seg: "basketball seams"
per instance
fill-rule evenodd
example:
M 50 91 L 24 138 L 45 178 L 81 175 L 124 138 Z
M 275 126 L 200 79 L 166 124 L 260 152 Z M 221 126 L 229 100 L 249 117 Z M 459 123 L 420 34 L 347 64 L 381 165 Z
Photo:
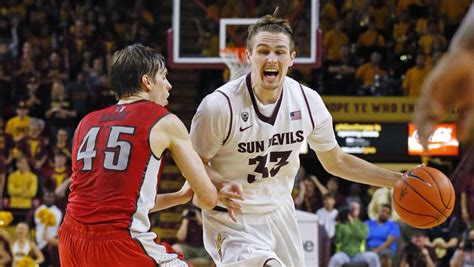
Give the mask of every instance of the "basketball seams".
M 445 208 L 445 211 L 448 207 L 449 208 L 447 204 L 445 204 L 442 193 L 441 194 L 441 189 L 442 189 L 432 174 L 426 170 L 422 168 L 418 168 L 427 174 L 432 179 L 436 186 L 438 190 L 437 191 L 441 200 L 441 202 Z M 450 201 L 452 192 L 449 190 L 449 195 L 448 204 Z
M 432 215 L 426 214 L 422 214 L 411 211 L 407 209 L 400 205 L 397 200 L 393 199 L 395 200 L 393 200 L 397 207 L 406 212 L 412 214 L 419 216 L 430 217 L 435 219 L 433 220 L 428 223 L 423 224 L 419 225 L 413 225 L 411 222 L 410 225 L 414 226 L 412 227 L 422 228 L 427 225 L 428 225 L 431 227 L 434 222 L 438 222 L 439 220 L 440 219 Z
M 406 178 L 402 178 L 402 181 L 412 190 L 427 203 L 431 206 L 442 215 L 444 216 L 438 208 L 436 207 L 427 199 L 421 194 L 410 184 L 404 179 Z

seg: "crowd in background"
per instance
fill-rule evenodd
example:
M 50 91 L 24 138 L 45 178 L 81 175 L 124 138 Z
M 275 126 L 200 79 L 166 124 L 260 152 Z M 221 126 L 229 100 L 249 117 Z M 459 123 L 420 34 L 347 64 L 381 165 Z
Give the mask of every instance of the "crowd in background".
M 111 91 L 107 73 L 107 69 L 114 51 L 128 44 L 139 42 L 165 53 L 165 30 L 160 22 L 160 1 L 79 0 L 75 1 L 39 0 L 9 0 L 0 2 L 0 175 L 1 208 L 13 212 L 13 224 L 17 227 L 14 241 L 0 225 L 0 266 L 27 255 L 44 266 L 57 266 L 57 229 L 64 214 L 69 183 L 72 134 L 79 120 L 87 113 L 115 103 L 115 97 Z M 290 73 L 324 95 L 403 95 L 417 97 L 424 78 L 446 50 L 452 36 L 469 4 L 469 0 L 320 0 L 320 27 L 323 31 L 323 66 L 316 70 L 294 70 Z M 353 183 L 344 183 L 345 188 L 338 187 L 339 179 L 334 177 L 323 178 L 324 183 L 314 176 L 301 174 L 295 185 L 295 205 L 299 209 L 318 214 L 322 228 L 329 239 L 330 257 L 321 259 L 326 264 L 337 266 L 337 262 L 347 257 L 369 262 L 380 261 L 387 267 L 405 262 L 412 266 L 429 266 L 430 261 L 441 266 L 448 266 L 451 258 L 459 254 L 458 246 L 472 249 L 474 233 L 461 234 L 463 229 L 469 229 L 474 213 L 474 187 L 469 181 L 462 192 L 465 209 L 461 211 L 461 219 L 453 216 L 438 228 L 427 231 L 415 231 L 396 219 L 390 200 L 390 189 L 370 188 Z M 235 6 L 241 5 L 241 1 L 201 1 L 211 8 L 200 14 L 201 49 L 204 55 L 219 54 L 212 40 L 215 40 L 216 18 L 235 15 Z M 176 239 L 198 248 L 203 240 L 187 240 L 192 234 L 183 234 L 185 226 L 191 225 L 199 230 L 200 220 L 193 209 L 182 215 L 187 221 Z M 293 21 L 296 39 L 302 37 L 309 22 L 309 17 L 291 17 L 293 13 L 287 12 Z M 254 11 L 256 16 L 273 12 L 271 1 L 252 1 L 256 7 Z M 190 251 L 206 261 L 210 260 L 201 251 L 177 244 L 176 248 L 182 252 Z M 296 10 L 300 1 L 280 1 L 284 11 Z M 35 241 L 29 240 L 29 228 L 35 228 Z M 299 53 L 306 54 L 308 47 L 297 47 Z M 348 233 L 356 236 L 348 239 Z
M 322 0 L 319 3 L 319 26 L 322 31 L 323 53 L 323 64 L 319 70 L 296 69 L 290 74 L 324 95 L 378 96 L 404 95 L 417 98 L 422 83 L 427 74 L 446 51 L 450 40 L 464 15 L 471 1 L 464 0 Z M 201 53 L 205 56 L 219 56 L 219 17 L 238 17 L 242 14 L 247 14 L 251 18 L 273 13 L 276 3 L 269 1 L 250 1 L 255 5 L 251 9 L 246 1 L 219 0 L 213 1 L 195 0 L 195 2 L 207 3 L 207 9 L 198 8 L 204 6 L 196 4 L 196 12 L 197 29 L 200 34 L 198 45 L 202 49 Z M 276 1 L 279 6 L 278 14 L 289 19 L 292 25 L 297 46 L 297 54 L 308 56 L 309 52 L 310 1 L 286 0 L 288 1 Z M 231 46 L 245 46 L 245 34 L 231 32 L 227 44 Z

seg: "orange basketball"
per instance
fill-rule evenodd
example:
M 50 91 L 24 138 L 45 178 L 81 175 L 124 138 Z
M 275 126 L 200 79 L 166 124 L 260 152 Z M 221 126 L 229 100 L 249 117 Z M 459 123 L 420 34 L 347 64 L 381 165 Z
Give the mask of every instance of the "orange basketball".
M 432 228 L 444 222 L 449 216 L 454 208 L 455 198 L 455 193 L 451 182 L 444 174 L 436 169 L 422 166 L 423 167 L 417 167 L 406 173 L 396 184 L 393 191 L 393 205 L 395 210 L 403 221 L 416 228 Z

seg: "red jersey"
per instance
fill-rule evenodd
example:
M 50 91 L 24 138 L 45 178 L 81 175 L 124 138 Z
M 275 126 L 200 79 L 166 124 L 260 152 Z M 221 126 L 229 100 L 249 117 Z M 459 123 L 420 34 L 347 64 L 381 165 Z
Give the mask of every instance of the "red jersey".
M 163 117 L 168 114 L 167 109 L 157 104 L 147 101 L 139 101 L 133 103 L 113 106 L 88 114 L 79 124 L 73 140 L 72 157 L 72 176 L 70 188 L 69 203 L 67 207 L 67 214 L 82 224 L 107 224 L 113 228 L 128 229 L 139 232 L 147 232 L 150 228 L 150 223 L 148 217 L 149 210 L 154 206 L 161 172 L 165 162 L 163 155 L 154 155 L 150 149 L 149 136 L 152 127 Z

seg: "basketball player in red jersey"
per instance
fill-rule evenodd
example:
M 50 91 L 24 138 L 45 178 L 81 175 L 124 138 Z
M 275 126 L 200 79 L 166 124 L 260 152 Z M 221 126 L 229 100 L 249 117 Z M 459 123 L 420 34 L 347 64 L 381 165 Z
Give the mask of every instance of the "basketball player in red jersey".
M 171 87 L 166 77 L 167 73 L 163 57 L 150 48 L 139 45 L 132 45 L 114 54 L 110 71 L 112 86 L 119 100 L 116 105 L 88 114 L 79 124 L 73 140 L 71 192 L 65 218 L 59 232 L 59 245 L 61 266 L 188 266 L 186 262 L 178 258 L 177 253 L 167 253 L 166 248 L 154 242 L 156 234 L 149 231 L 151 226 L 148 217 L 149 211 L 155 211 L 188 202 L 192 197 L 194 191 L 201 204 L 207 209 L 211 209 L 217 204 L 217 194 L 216 189 L 209 178 L 199 157 L 193 149 L 186 129 L 182 122 L 165 108 Z M 157 195 L 159 180 L 165 161 L 165 153 L 168 149 L 187 181 L 180 191 L 168 194 Z

